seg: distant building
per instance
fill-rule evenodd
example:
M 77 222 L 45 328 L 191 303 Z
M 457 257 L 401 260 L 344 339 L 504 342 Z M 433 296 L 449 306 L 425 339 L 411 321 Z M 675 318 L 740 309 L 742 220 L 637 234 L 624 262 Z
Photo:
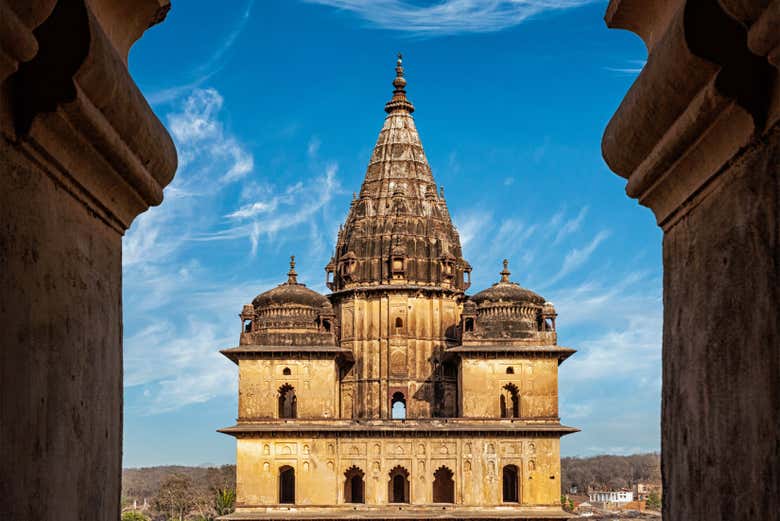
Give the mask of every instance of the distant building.
M 637 500 L 646 500 L 651 493 L 655 493 L 659 498 L 662 493 L 662 487 L 660 484 L 642 483 L 638 483 L 633 486 L 633 491 L 635 495 Z
M 626 503 L 634 501 L 634 492 L 629 490 L 622 490 L 618 491 L 598 491 L 589 493 L 590 502 L 595 503 L 603 503 L 607 504 L 612 503 Z

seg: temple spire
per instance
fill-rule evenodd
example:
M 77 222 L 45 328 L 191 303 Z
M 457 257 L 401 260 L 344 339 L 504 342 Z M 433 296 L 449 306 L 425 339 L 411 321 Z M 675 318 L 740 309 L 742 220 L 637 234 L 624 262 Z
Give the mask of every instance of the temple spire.
M 410 101 L 406 97 L 406 81 L 404 77 L 404 71 L 402 63 L 402 55 L 399 51 L 396 66 L 396 76 L 393 82 L 394 89 L 392 98 L 385 106 L 385 110 L 388 114 L 397 111 L 402 110 L 406 111 L 410 114 L 414 112 L 414 107 Z
M 290 269 L 287 274 L 288 278 L 287 284 L 297 284 L 297 273 L 295 270 L 295 257 L 293 254 L 290 258 Z

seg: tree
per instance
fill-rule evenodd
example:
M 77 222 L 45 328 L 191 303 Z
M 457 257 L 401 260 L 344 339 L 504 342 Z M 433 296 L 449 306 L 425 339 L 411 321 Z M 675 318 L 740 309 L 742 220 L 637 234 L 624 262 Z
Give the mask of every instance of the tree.
M 130 510 L 132 511 L 127 511 L 123 513 L 121 517 L 121 521 L 149 521 L 149 518 L 140 512 Z
M 184 521 L 186 515 L 192 510 L 196 503 L 197 498 L 190 479 L 178 474 L 171 476 L 163 482 L 159 490 L 153 500 L 153 506 L 158 511 L 165 514 L 170 519 L 174 519 L 180 521 Z
M 646 502 L 647 508 L 654 510 L 660 510 L 662 506 L 661 498 L 656 491 L 651 491 L 648 495 Z
M 229 514 L 234 510 L 236 497 L 236 493 L 234 489 L 227 488 L 217 488 L 215 492 L 215 497 L 214 508 L 218 516 Z

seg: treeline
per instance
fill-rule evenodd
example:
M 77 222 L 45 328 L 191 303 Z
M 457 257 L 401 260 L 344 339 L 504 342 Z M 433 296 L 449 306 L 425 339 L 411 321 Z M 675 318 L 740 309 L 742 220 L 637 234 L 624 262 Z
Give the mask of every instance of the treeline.
M 661 484 L 660 453 L 649 453 L 624 456 L 603 455 L 585 458 L 573 457 L 561 458 L 563 492 L 569 492 L 574 485 L 581 494 L 591 490 L 609 490 L 623 488 L 629 488 L 638 483 Z
M 145 498 L 149 500 L 156 495 L 164 481 L 174 475 L 182 476 L 190 480 L 195 489 L 212 490 L 218 488 L 224 488 L 235 489 L 235 465 L 224 465 L 219 467 L 162 466 L 124 469 L 122 479 L 122 496 L 125 501 L 137 500 L 142 503 Z

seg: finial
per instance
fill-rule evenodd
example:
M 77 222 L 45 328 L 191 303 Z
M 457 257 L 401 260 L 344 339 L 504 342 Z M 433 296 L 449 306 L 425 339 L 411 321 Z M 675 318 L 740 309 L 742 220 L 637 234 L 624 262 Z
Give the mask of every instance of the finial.
M 510 281 L 509 277 L 511 273 L 508 269 L 508 260 L 504 258 L 503 263 L 503 270 L 500 272 L 501 278 L 500 282 L 505 283 L 509 283 Z
M 297 284 L 297 274 L 295 270 L 295 257 L 293 254 L 290 258 L 290 269 L 288 272 L 288 279 L 287 283 L 290 284 Z
M 385 105 L 385 112 L 390 113 L 400 109 L 406 110 L 410 113 L 414 112 L 414 106 L 407 100 L 405 91 L 406 81 L 404 77 L 404 72 L 402 55 L 399 51 L 396 66 L 396 76 L 393 82 L 394 90 L 392 99 Z

